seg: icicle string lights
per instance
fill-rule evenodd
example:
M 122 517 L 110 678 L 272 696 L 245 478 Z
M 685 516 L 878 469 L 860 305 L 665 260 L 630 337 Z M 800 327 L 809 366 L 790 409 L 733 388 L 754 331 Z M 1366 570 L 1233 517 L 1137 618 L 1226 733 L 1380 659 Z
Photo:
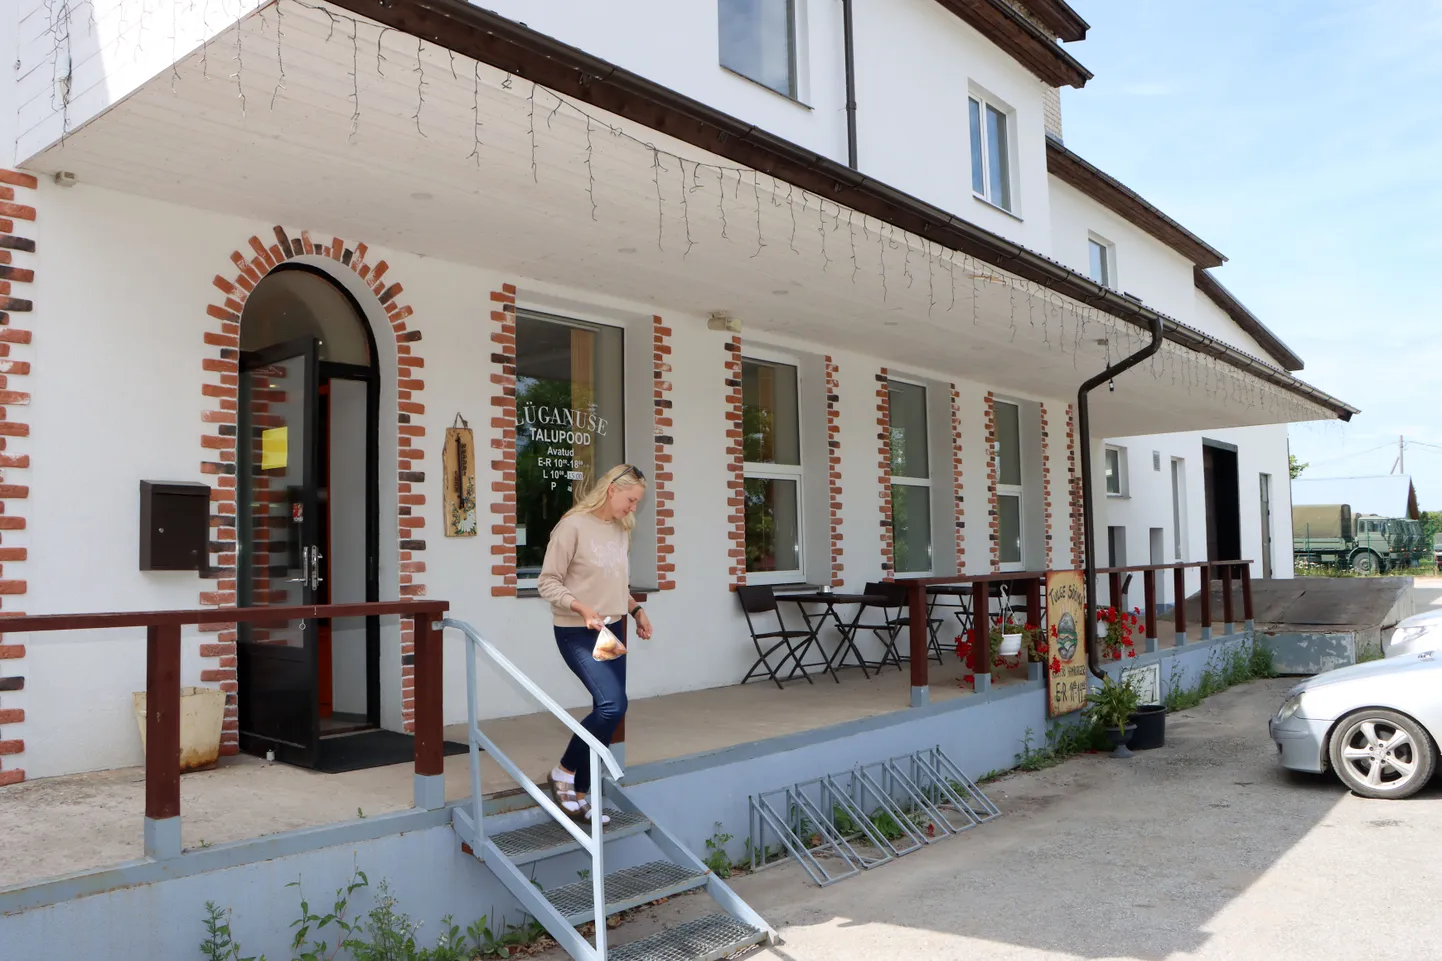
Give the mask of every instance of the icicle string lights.
M 705 216 L 724 242 L 736 241 L 734 227 L 756 210 L 753 259 L 772 255 L 767 235 L 786 230 L 785 248 L 800 256 L 814 201 L 818 274 L 825 277 L 837 256 L 851 258 L 850 282 L 859 287 L 867 261 L 858 244 L 877 243 L 875 280 L 883 303 L 903 302 L 889 309 L 920 311 L 916 256 L 926 260 L 926 317 L 934 317 L 943 300 L 948 314 L 958 305 L 958 267 L 969 282 L 972 327 L 982 329 L 983 300 L 994 283 L 1005 291 L 1006 341 L 1014 343 L 1023 332 L 1048 352 L 1070 353 L 1073 369 L 1096 363 L 1095 344 L 1102 334 L 1118 354 L 1135 352 L 1148 339 L 1134 325 L 934 242 L 871 218 L 760 171 L 684 157 L 624 129 L 599 114 L 532 82 L 523 103 L 531 182 L 539 184 L 541 144 L 536 112 L 543 109 L 547 140 L 585 139 L 564 162 L 584 166 L 584 202 L 593 223 L 605 212 L 609 180 L 598 175 L 597 164 L 610 158 L 595 141 L 598 129 L 651 162 L 658 249 L 683 261 L 706 240 L 693 221 Z M 287 48 L 293 34 L 324 44 L 349 44 L 351 114 L 347 142 L 355 143 L 361 130 L 363 87 L 370 91 L 373 77 L 361 78 L 360 44 L 375 43 L 374 78 L 393 86 L 407 81 L 396 65 L 414 56 L 411 120 L 421 137 L 440 136 L 430 108 L 433 91 L 455 108 L 456 90 L 436 86 L 445 71 L 465 86 L 472 128 L 464 157 L 481 169 L 485 151 L 482 99 L 497 88 L 482 75 L 482 64 L 472 61 L 472 78 L 461 77 L 455 51 L 427 48 L 423 40 L 306 0 L 281 0 L 258 8 L 254 0 L 191 0 L 188 10 L 171 8 L 172 46 L 198 46 L 199 73 L 207 80 L 211 43 L 233 43 L 235 71 L 231 75 L 243 119 L 249 110 L 244 73 L 258 57 L 274 78 L 266 87 L 271 111 L 289 102 Z M 1169 341 L 1143 368 L 1154 381 L 1212 397 L 1228 405 L 1259 406 L 1296 420 L 1325 415 L 1318 407 L 1289 392 Z M 87 9 L 92 31 L 96 20 L 92 0 L 44 0 L 50 19 L 53 108 L 61 115 L 62 137 L 70 132 L 70 45 L 79 11 Z M 235 38 L 209 35 L 217 11 L 229 21 Z M 791 222 L 769 228 L 764 209 L 767 200 Z M 513 91 L 514 77 L 496 70 L 501 91 Z M 169 80 L 173 90 L 181 81 L 181 64 L 172 63 Z M 395 102 L 395 92 L 376 95 L 382 112 Z M 1026 297 L 1027 325 L 1018 324 L 1019 297 Z M 184 17 L 189 34 L 179 44 L 175 22 Z M 903 286 L 892 284 L 898 246 Z M 845 229 L 845 247 L 839 247 L 826 236 Z M 137 49 L 143 29 L 155 34 L 154 23 L 144 22 L 135 31 Z M 260 32 L 242 16 L 255 12 Z M 674 204 L 666 196 L 678 188 L 680 196 Z M 152 19 L 142 3 L 141 20 Z M 193 36 L 197 19 L 204 33 Z M 714 211 L 708 195 L 715 190 Z

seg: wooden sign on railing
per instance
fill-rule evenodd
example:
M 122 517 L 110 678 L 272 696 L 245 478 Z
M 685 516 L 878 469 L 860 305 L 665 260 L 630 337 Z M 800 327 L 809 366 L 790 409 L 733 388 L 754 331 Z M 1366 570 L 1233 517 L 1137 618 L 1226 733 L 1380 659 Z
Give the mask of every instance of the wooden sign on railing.
M 1047 667 L 1049 698 L 1049 716 L 1054 717 L 1080 710 L 1086 705 L 1087 675 L 1085 640 L 1086 597 L 1084 571 L 1052 571 L 1046 575 L 1048 636 L 1051 657 Z M 1050 635 L 1053 627 L 1057 630 L 1055 636 Z

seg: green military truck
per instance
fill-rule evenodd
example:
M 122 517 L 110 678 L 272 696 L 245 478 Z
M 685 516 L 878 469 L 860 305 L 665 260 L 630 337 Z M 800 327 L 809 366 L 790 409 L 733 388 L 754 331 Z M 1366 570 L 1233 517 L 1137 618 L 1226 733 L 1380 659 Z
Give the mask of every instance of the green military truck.
M 1294 558 L 1299 564 L 1342 567 L 1348 567 L 1360 574 L 1377 574 L 1401 564 L 1403 558 L 1396 548 L 1402 548 L 1388 533 L 1389 523 L 1394 533 L 1399 531 L 1395 521 L 1370 515 L 1354 518 L 1350 506 L 1340 505 L 1293 505 Z

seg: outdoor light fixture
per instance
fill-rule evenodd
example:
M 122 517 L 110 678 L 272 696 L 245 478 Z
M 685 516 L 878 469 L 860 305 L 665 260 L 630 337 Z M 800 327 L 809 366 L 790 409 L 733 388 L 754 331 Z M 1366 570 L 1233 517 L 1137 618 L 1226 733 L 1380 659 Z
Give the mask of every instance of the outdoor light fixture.
M 67 188 L 72 187 L 78 182 L 78 178 L 73 172 L 67 171 L 59 171 L 54 176 L 54 181 L 58 186 Z
M 712 330 L 729 332 L 738 335 L 742 329 L 740 320 L 733 317 L 728 313 L 718 311 L 711 314 L 707 323 L 708 328 Z

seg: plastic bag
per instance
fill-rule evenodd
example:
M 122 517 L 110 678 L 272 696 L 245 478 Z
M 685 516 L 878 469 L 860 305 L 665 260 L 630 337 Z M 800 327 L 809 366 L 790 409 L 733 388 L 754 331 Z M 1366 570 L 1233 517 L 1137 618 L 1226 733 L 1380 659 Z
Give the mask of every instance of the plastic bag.
M 593 649 L 593 659 L 597 661 L 606 661 L 613 660 L 627 653 L 624 643 L 605 625 L 610 623 L 612 619 L 608 618 L 604 621 Z

